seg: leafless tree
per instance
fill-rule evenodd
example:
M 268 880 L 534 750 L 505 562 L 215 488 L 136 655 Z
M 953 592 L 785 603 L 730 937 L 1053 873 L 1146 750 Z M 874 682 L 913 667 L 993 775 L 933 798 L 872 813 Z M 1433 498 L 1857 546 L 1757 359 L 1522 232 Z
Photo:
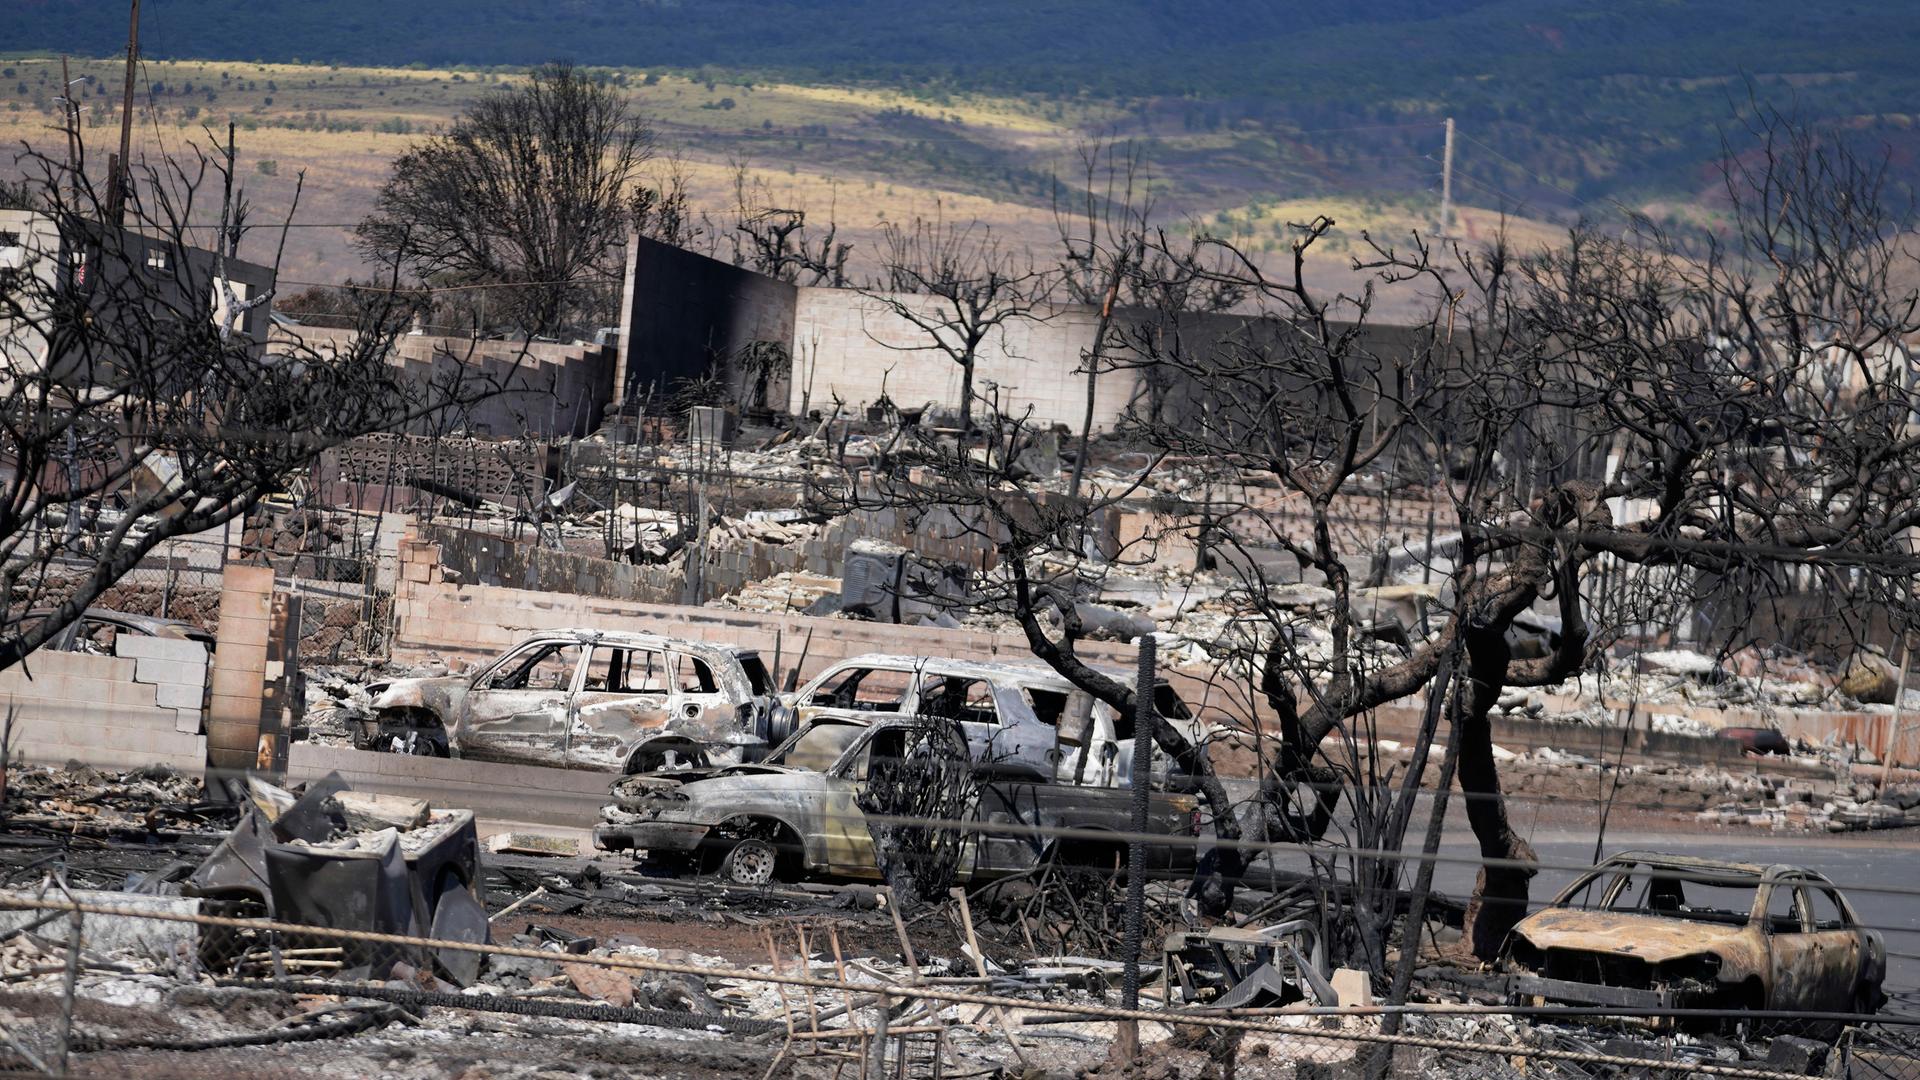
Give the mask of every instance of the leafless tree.
M 1074 610 L 1111 566 L 1152 556 L 1153 536 L 1129 550 L 1090 559 L 1087 524 L 1182 470 L 1185 504 L 1154 503 L 1163 540 L 1185 537 L 1214 552 L 1233 626 L 1203 643 L 1222 682 L 1236 681 L 1260 760 L 1261 799 L 1236 816 L 1203 759 L 1172 727 L 1154 733 L 1198 780 L 1221 840 L 1335 841 L 1314 857 L 1345 882 L 1339 912 L 1346 955 L 1380 971 L 1401 896 L 1425 894 L 1427 872 L 1409 889 L 1401 851 L 1431 751 L 1447 730 L 1442 776 L 1457 784 L 1485 864 L 1468 909 L 1468 945 L 1490 958 L 1524 910 L 1535 856 L 1510 822 L 1493 749 L 1493 709 L 1507 689 L 1559 685 L 1604 662 L 1613 645 L 1671 641 L 1713 613 L 1704 647 L 1724 652 L 1777 637 L 1768 607 L 1813 593 L 1834 597 L 1842 647 L 1867 641 L 1877 624 L 1903 635 L 1914 621 L 1912 528 L 1920 522 L 1920 413 L 1908 344 L 1920 330 L 1920 296 L 1905 280 L 1910 213 L 1892 204 L 1882 162 L 1764 110 L 1725 179 L 1731 230 L 1688 246 L 1645 225 L 1623 237 L 1577 227 L 1557 250 L 1536 255 L 1364 238 L 1359 291 L 1323 294 L 1308 274 L 1308 253 L 1335 228 L 1325 217 L 1294 225 L 1291 264 L 1272 270 L 1224 239 L 1147 245 L 1164 258 L 1160 297 L 1224 288 L 1243 296 L 1245 317 L 1211 318 L 1169 301 L 1125 312 L 1104 378 L 1132 376 L 1142 387 L 1124 427 L 1140 456 L 1129 480 L 1073 499 L 1040 490 L 1013 466 L 1027 417 L 992 400 L 981 419 L 985 460 L 921 434 L 889 471 L 850 496 L 902 507 L 962 507 L 1000 562 L 971 603 L 1006 603 L 1036 655 L 1093 695 L 1125 710 L 1133 691 L 1080 656 L 1085 629 Z M 1376 711 L 1396 703 L 1424 705 L 1410 760 L 1396 773 L 1380 751 Z M 1243 866 L 1237 845 L 1223 844 L 1199 897 L 1217 911 Z M 1380 325 L 1373 308 L 1391 290 L 1424 298 L 1429 315 L 1409 325 Z M 1552 633 L 1521 634 L 1522 622 L 1558 623 Z M 1430 513 L 1435 542 L 1414 539 Z M 1441 797 L 1426 832 L 1437 843 Z
M 1008 325 L 1035 317 L 1050 288 L 1046 273 L 1008 248 L 984 224 L 961 225 L 917 218 L 910 225 L 890 222 L 883 226 L 880 279 L 861 291 L 887 314 L 910 328 L 904 344 L 868 332 L 883 347 L 906 352 L 939 352 L 961 368 L 960 425 L 963 431 L 973 431 L 974 380 L 977 363 L 990 338 L 1003 338 Z
M 17 159 L 30 177 L 36 211 L 0 268 L 0 575 L 8 618 L 0 626 L 0 668 L 20 663 L 165 542 L 221 527 L 284 486 L 327 450 L 359 436 L 425 422 L 485 398 L 494 386 L 462 376 L 455 364 L 432 384 L 408 380 L 387 357 L 406 324 L 408 304 L 389 287 L 389 302 L 362 304 L 356 333 L 339 343 L 265 342 L 267 287 L 241 297 L 229 277 L 240 276 L 233 193 L 231 145 L 133 168 L 123 226 L 106 214 L 106 200 L 78 161 L 70 165 L 27 148 Z M 267 271 L 276 275 L 298 191 Z M 215 240 L 212 252 L 194 245 L 196 235 Z
M 1856 604 L 1903 624 L 1911 612 L 1907 575 L 1916 566 L 1905 534 L 1920 509 L 1912 488 L 1914 399 L 1904 341 L 1920 327 L 1919 301 L 1893 278 L 1908 217 L 1887 205 L 1883 167 L 1770 112 L 1755 127 L 1761 165 L 1735 165 L 1726 179 L 1735 232 L 1689 252 L 1654 232 L 1612 239 L 1578 228 L 1559 251 L 1521 260 L 1505 250 L 1433 252 L 1374 244 L 1360 264 L 1382 288 L 1426 284 L 1436 314 L 1383 352 L 1361 332 L 1372 289 L 1342 304 L 1357 320 L 1342 326 L 1304 280 L 1303 252 L 1331 223 L 1305 225 L 1291 274 L 1276 278 L 1243 259 L 1234 278 L 1273 304 L 1277 331 L 1258 344 L 1227 342 L 1183 360 L 1161 353 L 1150 361 L 1186 371 L 1203 391 L 1208 422 L 1147 426 L 1149 440 L 1176 453 L 1216 453 L 1274 481 L 1299 511 L 1233 514 L 1237 532 L 1256 529 L 1332 593 L 1328 648 L 1311 657 L 1284 642 L 1275 616 L 1264 689 L 1282 730 L 1275 781 L 1313 776 L 1313 755 L 1344 772 L 1371 760 L 1366 718 L 1381 705 L 1419 693 L 1447 697 L 1460 786 L 1485 865 L 1469 912 L 1468 943 L 1489 958 L 1523 910 L 1533 854 L 1509 823 L 1494 761 L 1489 714 L 1504 688 L 1560 684 L 1594 662 L 1605 644 L 1645 626 L 1682 626 L 1703 603 L 1725 604 L 1717 648 L 1738 648 L 1753 639 L 1760 602 L 1780 594 L 1795 567 L 1817 567 Z M 1436 629 L 1396 653 L 1378 649 L 1363 632 L 1353 573 L 1357 552 L 1335 543 L 1341 502 L 1438 472 L 1425 497 L 1452 516 L 1456 541 L 1443 569 Z M 1423 751 L 1419 746 L 1401 798 L 1355 818 L 1357 847 L 1398 849 Z M 1595 567 L 1640 576 L 1653 603 L 1596 612 Z M 1537 605 L 1549 605 L 1561 624 L 1545 655 L 1514 655 L 1510 630 Z M 1395 866 L 1373 875 L 1379 884 L 1398 879 Z M 1262 584 L 1245 574 L 1250 602 Z
M 527 81 L 486 92 L 447 132 L 417 144 L 396 159 L 373 213 L 358 227 L 358 245 L 370 260 L 399 267 L 441 285 L 515 285 L 492 293 L 505 309 L 498 315 L 527 334 L 548 333 L 575 326 L 615 291 L 606 286 L 619 272 L 612 253 L 624 242 L 636 210 L 657 209 L 636 204 L 636 182 L 653 149 L 653 133 L 631 113 L 622 94 L 564 62 L 534 68 Z
M 732 179 L 733 203 L 730 227 L 724 229 L 709 220 L 708 230 L 726 239 L 732 263 L 783 281 L 808 286 L 846 287 L 849 283 L 847 264 L 853 244 L 839 240 L 831 205 L 825 213 L 825 227 L 809 226 L 807 209 L 785 205 L 776 200 L 763 181 L 753 176 L 745 162 L 734 162 Z
M 635 233 L 672 246 L 693 250 L 710 240 L 710 233 L 692 207 L 689 178 L 685 161 L 675 150 L 652 159 L 648 182 L 637 185 L 631 193 L 629 211 Z
M 1116 315 L 1131 307 L 1204 313 L 1229 309 L 1243 297 L 1240 289 L 1216 277 L 1174 273 L 1172 263 L 1179 257 L 1191 259 L 1193 251 L 1177 257 L 1155 218 L 1155 203 L 1142 149 L 1137 144 L 1096 141 L 1083 144 L 1078 151 L 1079 171 L 1072 185 L 1055 184 L 1053 212 L 1060 243 L 1059 290 L 1066 301 L 1092 308 L 1098 313 L 1093 335 L 1083 351 L 1082 368 L 1086 375 L 1086 400 L 1068 494 L 1078 498 L 1085 474 L 1100 378 L 1113 351 L 1126 349 L 1125 332 Z M 1164 289 L 1184 287 L 1181 295 L 1165 295 Z

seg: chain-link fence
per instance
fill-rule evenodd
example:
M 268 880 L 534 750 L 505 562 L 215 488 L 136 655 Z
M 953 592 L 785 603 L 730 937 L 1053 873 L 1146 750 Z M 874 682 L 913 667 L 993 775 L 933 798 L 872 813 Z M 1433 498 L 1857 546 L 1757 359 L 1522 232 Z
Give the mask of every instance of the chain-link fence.
M 96 609 L 175 622 L 212 633 L 217 625 L 223 569 L 234 560 L 262 560 L 273 566 L 281 588 L 301 598 L 300 654 L 309 660 L 332 661 L 344 658 L 384 655 L 390 630 L 396 554 L 377 544 L 378 516 L 362 515 L 353 537 L 335 538 L 316 533 L 312 551 L 281 552 L 257 529 L 233 528 L 164 541 L 118 579 L 91 606 Z M 71 553 L 54 558 L 49 575 L 77 577 L 91 569 L 85 537 L 64 542 Z M 82 631 L 111 635 L 115 628 L 105 623 Z M 111 643 L 99 641 L 102 651 Z
M 1102 966 L 1059 957 L 1050 968 L 998 971 L 976 950 L 936 959 L 906 918 L 893 918 L 898 953 L 858 947 L 840 923 L 767 920 L 726 934 L 733 959 L 666 952 L 635 944 L 606 947 L 547 929 L 513 935 L 496 915 L 493 943 L 277 922 L 243 906 L 168 896 L 71 893 L 51 883 L 34 894 L 0 896 L 0 1064 L 53 1075 L 139 1074 L 157 1067 L 153 1051 L 204 1055 L 206 1068 L 227 1068 L 261 1046 L 278 1045 L 273 1067 L 283 1075 L 334 1074 L 369 1060 L 437 1061 L 450 1072 L 487 1061 L 491 1075 L 530 1075 L 559 1061 L 649 1061 L 669 1052 L 679 1075 L 938 1077 L 1080 1075 L 1108 1064 L 1119 1044 L 1160 1076 L 1309 1077 L 1411 1075 L 1450 1077 L 1920 1077 L 1920 1040 L 1893 1024 L 1850 1025 L 1828 1040 L 1776 1037 L 1762 1059 L 1727 1039 L 1611 1028 L 1494 1005 L 1310 1006 L 1209 1011 L 1144 994 L 1140 1009 L 1121 1008 Z M 1399 1032 L 1383 1033 L 1382 1017 L 1401 1012 Z M 361 899 L 404 906 L 404 898 L 374 895 Z

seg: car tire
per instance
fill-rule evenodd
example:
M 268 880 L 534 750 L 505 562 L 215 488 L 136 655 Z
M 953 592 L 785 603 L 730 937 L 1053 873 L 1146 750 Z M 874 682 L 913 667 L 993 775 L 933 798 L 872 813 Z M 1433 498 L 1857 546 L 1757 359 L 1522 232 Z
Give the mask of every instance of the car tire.
M 757 838 L 747 838 L 738 842 L 722 859 L 719 869 L 720 876 L 729 883 L 746 886 L 764 886 L 774 882 L 779 862 L 779 852 L 771 842 Z

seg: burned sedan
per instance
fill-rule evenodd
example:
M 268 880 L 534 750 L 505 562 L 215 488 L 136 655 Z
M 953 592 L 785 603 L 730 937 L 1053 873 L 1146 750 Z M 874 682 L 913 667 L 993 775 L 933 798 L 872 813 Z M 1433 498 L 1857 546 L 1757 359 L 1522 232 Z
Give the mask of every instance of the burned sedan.
M 733 883 L 754 885 L 813 877 L 874 880 L 882 876 L 863 796 L 884 762 L 902 760 L 920 752 L 925 720 L 907 717 L 868 723 L 852 718 L 828 716 L 808 722 L 763 763 L 725 767 L 709 778 L 683 784 L 657 775 L 620 780 L 593 838 L 601 849 L 639 852 L 647 861 L 678 869 L 714 870 Z M 1050 858 L 1108 869 L 1124 861 L 1124 843 L 1088 841 L 1087 832 L 1121 834 L 1129 828 L 1130 792 L 1124 788 L 987 778 L 980 784 L 956 877 L 982 879 L 1025 871 Z M 1150 830 L 1179 840 L 1153 847 L 1153 870 L 1186 870 L 1192 867 L 1202 818 L 1193 796 L 1155 791 L 1150 798 Z M 1056 843 L 1050 834 L 1057 829 L 1075 830 L 1072 839 Z
M 1639 852 L 1617 854 L 1581 876 L 1549 905 L 1516 924 L 1499 959 L 1514 997 L 1641 1010 L 1710 1009 L 1870 1013 L 1882 1006 L 1886 955 L 1881 935 L 1861 925 L 1850 904 L 1828 880 L 1812 871 L 1785 865 L 1757 865 Z
M 469 675 L 405 679 L 370 687 L 372 715 L 354 721 L 357 748 L 632 773 L 668 768 L 696 750 L 720 763 L 750 759 L 766 748 L 765 730 L 774 705 L 770 676 L 755 652 L 649 635 L 569 629 L 538 633 Z

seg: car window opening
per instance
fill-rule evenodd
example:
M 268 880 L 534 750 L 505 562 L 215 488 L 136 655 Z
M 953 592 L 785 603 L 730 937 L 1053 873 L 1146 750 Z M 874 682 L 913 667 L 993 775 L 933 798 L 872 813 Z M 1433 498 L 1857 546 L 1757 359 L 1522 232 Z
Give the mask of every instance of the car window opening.
M 997 725 L 999 720 L 991 685 L 984 680 L 946 677 L 923 693 L 919 711 L 923 715 L 954 721 L 986 725 Z
M 752 693 L 756 696 L 766 696 L 773 693 L 773 681 L 764 663 L 757 654 L 744 654 L 736 657 L 748 679 Z
M 1688 878 L 1679 871 L 1637 869 L 1623 875 L 1612 891 L 1608 911 L 1652 915 L 1689 921 L 1727 925 L 1746 925 L 1752 918 L 1759 881 L 1744 882 L 1708 881 Z
M 767 763 L 786 767 L 822 771 L 828 770 L 867 729 L 857 725 L 841 723 L 816 723 L 801 731 L 786 748 L 768 759 Z
M 703 660 L 689 656 L 680 656 L 680 689 L 681 693 L 712 694 L 718 692 L 718 686 L 710 668 Z

